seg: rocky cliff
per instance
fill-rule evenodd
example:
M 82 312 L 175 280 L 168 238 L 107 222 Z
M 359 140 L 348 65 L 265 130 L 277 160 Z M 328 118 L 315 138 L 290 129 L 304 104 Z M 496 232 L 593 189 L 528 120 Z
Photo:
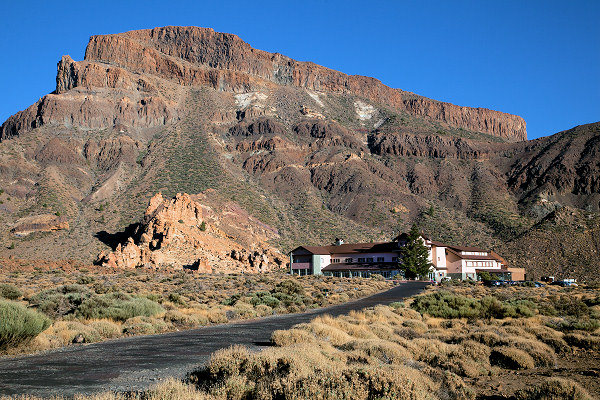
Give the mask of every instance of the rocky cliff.
M 10 118 L 1 128 L 0 137 L 6 138 L 45 124 L 75 125 L 90 128 L 106 127 L 120 123 L 130 127 L 149 127 L 163 125 L 177 118 L 175 104 L 159 94 L 158 86 L 152 77 L 182 86 L 210 86 L 217 90 L 241 93 L 261 90 L 278 85 L 288 85 L 319 92 L 355 95 L 428 120 L 441 122 L 449 126 L 489 134 L 513 141 L 526 140 L 526 125 L 521 117 L 486 109 L 462 107 L 429 99 L 386 86 L 374 78 L 347 75 L 309 62 L 299 62 L 283 55 L 254 49 L 235 35 L 215 32 L 211 29 L 192 27 L 165 27 L 110 35 L 92 36 L 88 45 L 84 62 L 75 62 L 66 55 L 58 64 L 57 85 L 55 94 L 48 95 L 26 110 Z M 116 89 L 126 94 L 123 98 L 92 98 L 80 92 L 71 92 L 76 89 L 105 88 Z

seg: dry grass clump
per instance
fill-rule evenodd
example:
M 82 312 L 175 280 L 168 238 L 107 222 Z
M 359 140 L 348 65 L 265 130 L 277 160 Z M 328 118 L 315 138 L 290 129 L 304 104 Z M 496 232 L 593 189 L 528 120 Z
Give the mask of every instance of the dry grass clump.
M 537 340 L 524 338 L 516 336 L 512 336 L 510 339 L 505 341 L 507 346 L 513 346 L 514 349 L 519 349 L 524 351 L 533 358 L 536 367 L 554 367 L 556 363 L 556 357 L 554 351 L 547 345 Z
M 162 382 L 154 385 L 142 393 L 130 393 L 126 394 L 107 392 L 88 395 L 77 394 L 73 396 L 73 400 L 217 400 L 214 396 L 198 391 L 195 386 L 172 378 L 168 378 Z M 30 395 L 23 395 L 19 396 L 0 396 L 0 400 L 43 400 L 43 398 Z M 53 396 L 49 400 L 66 400 L 61 396 Z
M 193 310 L 174 310 L 170 310 L 165 313 L 164 317 L 164 321 L 169 323 L 176 327 L 181 329 L 192 328 L 208 324 L 208 318 L 200 313 L 194 313 Z
M 317 341 L 316 337 L 310 332 L 303 329 L 299 329 L 293 328 L 288 330 L 277 330 L 272 333 L 271 337 L 271 341 L 277 346 L 288 346 L 293 344 L 308 343 L 313 343 Z
M 564 341 L 568 344 L 572 346 L 593 350 L 597 351 L 600 350 L 600 337 L 596 335 L 592 335 L 588 333 L 577 333 L 569 333 L 564 335 Z
M 326 323 L 320 322 L 317 318 L 311 322 L 296 325 L 296 328 L 312 333 L 318 340 L 338 346 L 348 342 L 353 338 L 341 329 Z
M 168 327 L 164 320 L 161 319 L 143 316 L 137 316 L 139 317 L 128 318 L 123 324 L 123 333 L 127 335 L 144 335 L 162 333 L 167 331 Z
M 354 365 L 348 363 L 348 358 L 343 351 L 327 345 L 294 345 L 284 348 L 272 348 L 256 354 L 250 354 L 244 349 L 237 347 L 219 351 L 211 359 L 207 367 L 193 373 L 190 378 L 202 391 L 221 399 L 277 399 L 281 398 L 298 399 L 314 398 L 319 399 L 374 399 L 378 398 L 423 400 L 433 398 L 437 390 L 444 390 L 441 383 L 434 383 L 430 377 L 418 370 L 401 364 L 400 358 L 396 364 L 382 363 L 380 357 L 397 356 L 402 354 L 402 350 L 394 349 L 387 344 L 379 343 L 357 343 L 357 346 L 373 353 L 374 357 L 367 355 L 369 360 L 377 360 L 375 365 L 369 364 Z
M 541 384 L 524 390 L 518 391 L 515 396 L 517 400 L 593 400 L 593 397 L 588 394 L 580 385 L 573 381 L 561 378 L 550 378 Z
M 518 370 L 535 368 L 535 362 L 533 357 L 526 352 L 520 349 L 501 346 L 503 347 L 496 347 L 491 351 L 490 358 L 490 362 L 492 365 L 507 369 Z
M 339 349 L 351 352 L 356 351 L 360 354 L 363 354 L 367 356 L 371 359 L 377 360 L 380 364 L 402 364 L 406 361 L 412 359 L 412 354 L 407 349 L 396 343 L 385 340 L 370 340 L 354 340 L 343 345 Z

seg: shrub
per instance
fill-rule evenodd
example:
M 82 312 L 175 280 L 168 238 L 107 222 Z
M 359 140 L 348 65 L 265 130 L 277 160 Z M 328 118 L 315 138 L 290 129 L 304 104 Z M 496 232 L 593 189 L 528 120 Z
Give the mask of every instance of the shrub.
M 410 360 L 412 357 L 408 350 L 398 344 L 385 340 L 376 339 L 374 340 L 355 340 L 344 344 L 341 348 L 346 351 L 351 350 L 358 350 L 384 364 L 403 364 L 406 360 Z
M 305 330 L 292 328 L 288 330 L 277 330 L 272 333 L 271 338 L 271 342 L 280 347 L 300 343 L 312 343 L 316 342 L 315 337 L 310 333 Z
M 172 302 L 181 306 L 185 306 L 186 304 L 185 300 L 184 300 L 180 294 L 176 293 L 170 293 L 168 297 L 168 300 Z
M 75 313 L 78 308 L 85 300 L 91 296 L 90 290 L 84 286 L 72 284 L 60 286 L 56 288 L 45 290 L 34 296 L 30 299 L 30 303 L 37 306 L 39 310 L 52 317 L 56 318 L 70 314 Z
M 573 333 L 566 333 L 563 338 L 569 345 L 593 350 L 600 350 L 600 337 L 587 334 Z
M 282 281 L 275 286 L 274 292 L 277 292 L 292 296 L 295 295 L 304 295 L 305 292 L 303 287 L 297 282 L 293 280 L 290 279 Z
M 120 326 L 108 320 L 99 320 L 97 321 L 93 321 L 88 325 L 97 332 L 102 338 L 109 339 L 115 338 L 121 336 L 122 330 Z
M 255 310 L 258 316 L 263 316 L 272 315 L 273 313 L 273 308 L 270 307 L 270 306 L 263 304 L 259 304 L 255 306 Z
M 138 316 L 150 317 L 164 311 L 164 309 L 157 303 L 146 298 L 131 297 L 128 295 L 117 293 L 102 295 L 97 295 L 85 300 L 78 308 L 77 312 L 77 316 L 89 319 L 101 319 L 105 318 L 117 321 L 123 321 Z
M 551 400 L 555 399 L 568 400 L 591 400 L 593 399 L 578 383 L 562 378 L 550 378 L 545 382 L 530 388 L 518 391 L 515 395 L 517 400 Z
M 278 307 L 280 303 L 279 299 L 273 297 L 270 293 L 266 292 L 259 292 L 254 295 L 251 299 L 250 303 L 255 306 L 261 305 L 261 304 L 271 307 L 269 308 L 274 308 Z
M 165 322 L 161 320 L 144 316 L 138 316 L 127 319 L 124 323 L 123 326 L 123 334 L 138 335 L 152 334 L 164 332 L 167 330 L 167 326 Z
M 564 319 L 553 319 L 546 324 L 553 329 L 558 330 L 565 332 L 577 330 L 592 332 L 600 328 L 600 322 L 595 319 L 581 319 L 568 318 Z
M 85 275 L 82 276 L 81 276 L 77 279 L 77 283 L 82 285 L 94 283 L 95 279 L 93 276 Z
M 402 302 L 393 302 L 389 304 L 389 308 L 390 307 L 396 310 L 397 309 L 404 308 L 405 306 L 406 305 Z
M 101 335 L 93 328 L 77 321 L 59 321 L 54 323 L 49 332 L 56 337 L 58 337 L 63 345 L 67 345 L 75 342 L 78 343 L 89 343 L 101 341 Z
M 0 349 L 4 349 L 11 346 L 15 346 L 30 340 L 49 327 L 51 322 L 49 318 L 42 314 L 33 310 L 27 309 L 24 305 L 14 302 L 6 300 L 0 300 Z
M 523 350 L 507 347 L 495 347 L 490 354 L 490 364 L 492 365 L 499 366 L 506 369 L 518 370 L 523 369 L 530 369 L 535 367 L 535 363 L 533 358 Z
M 427 314 L 434 317 L 447 318 L 474 318 L 479 316 L 480 310 L 480 305 L 477 300 L 453 294 L 447 291 L 437 291 L 437 292 L 416 297 L 411 307 L 422 314 Z
M 23 293 L 22 294 L 21 290 L 14 286 L 9 284 L 0 284 L 0 298 L 4 298 L 10 300 L 16 300 L 22 297 Z

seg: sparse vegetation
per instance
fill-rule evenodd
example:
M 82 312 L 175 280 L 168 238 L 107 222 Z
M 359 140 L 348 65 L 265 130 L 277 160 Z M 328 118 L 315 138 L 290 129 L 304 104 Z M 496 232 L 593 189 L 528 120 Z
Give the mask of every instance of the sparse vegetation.
M 202 275 L 180 272 L 157 273 L 150 271 L 127 271 L 93 275 L 86 267 L 67 275 L 59 270 L 44 270 L 39 268 L 31 272 L 22 272 L 7 274 L 7 283 L 0 285 L 0 296 L 17 300 L 23 298 L 23 303 L 49 317 L 53 322 L 52 326 L 40 334 L 32 341 L 10 342 L 2 351 L 10 353 L 27 352 L 68 345 L 75 341 L 87 343 L 128 335 L 149 334 L 227 322 L 232 320 L 299 311 L 346 301 L 350 299 L 365 296 L 390 287 L 391 283 L 369 279 L 357 279 L 309 276 L 300 278 L 281 273 L 272 273 L 268 275 Z
M 127 398 L 170 399 L 174 398 L 225 399 L 276 399 L 283 398 L 306 399 L 310 398 L 333 399 L 429 399 L 433 398 L 456 399 L 492 398 L 499 396 L 521 400 L 556 399 L 592 399 L 587 390 L 598 390 L 593 376 L 578 375 L 575 380 L 565 379 L 564 368 L 561 377 L 548 377 L 562 358 L 577 352 L 576 364 L 597 358 L 600 331 L 572 331 L 566 334 L 547 325 L 548 320 L 570 317 L 565 313 L 577 312 L 581 315 L 596 315 L 597 290 L 584 289 L 569 292 L 561 288 L 541 288 L 519 287 L 488 289 L 478 285 L 454 285 L 441 290 L 435 289 L 402 303 L 393 303 L 389 306 L 378 306 L 335 318 L 325 315 L 287 330 L 275 331 L 270 338 L 275 346 L 256 353 L 240 346 L 234 346 L 215 352 L 206 366 L 192 372 L 183 382 L 171 380 Z M 300 279 L 283 279 L 273 285 L 271 291 L 258 291 L 252 296 L 228 296 L 227 301 L 248 311 L 252 307 L 248 300 L 264 298 L 274 293 L 305 296 L 313 290 Z M 136 317 L 124 323 L 123 330 L 132 334 L 161 332 L 166 321 L 186 324 L 191 315 L 187 310 L 168 310 L 165 318 Z M 563 296 L 576 298 L 592 309 L 585 313 L 577 307 L 558 307 L 561 311 L 549 316 L 539 313 L 545 303 L 567 304 Z M 501 311 L 523 301 L 535 312 L 534 316 L 514 315 L 509 318 Z M 85 327 L 64 320 L 63 332 L 85 331 Z M 433 316 L 432 310 L 441 310 L 449 317 Z M 119 394 L 105 394 L 103 399 L 120 399 Z M 454 312 L 467 313 L 469 318 L 457 318 Z M 114 332 L 112 325 L 106 325 L 104 332 Z

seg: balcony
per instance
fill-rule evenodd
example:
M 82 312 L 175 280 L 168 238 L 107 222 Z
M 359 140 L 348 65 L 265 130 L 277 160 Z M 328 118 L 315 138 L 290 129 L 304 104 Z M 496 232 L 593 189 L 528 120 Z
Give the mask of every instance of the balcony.
M 299 262 L 295 263 L 292 263 L 291 268 L 293 270 L 298 270 L 307 269 L 307 270 L 311 269 L 311 263 L 309 262 Z

